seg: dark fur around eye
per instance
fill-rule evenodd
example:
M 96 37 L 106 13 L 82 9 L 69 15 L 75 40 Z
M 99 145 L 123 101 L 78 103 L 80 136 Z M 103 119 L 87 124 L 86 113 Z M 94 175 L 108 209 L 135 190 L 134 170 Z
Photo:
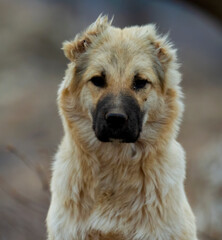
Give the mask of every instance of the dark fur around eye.
M 133 85 L 132 86 L 133 90 L 138 90 L 142 89 L 146 87 L 146 85 L 150 83 L 148 80 L 140 78 L 141 77 L 135 76 L 133 81 Z
M 106 87 L 107 83 L 106 85 L 106 81 L 105 76 L 95 76 L 91 78 L 90 81 L 97 87 L 102 88 Z

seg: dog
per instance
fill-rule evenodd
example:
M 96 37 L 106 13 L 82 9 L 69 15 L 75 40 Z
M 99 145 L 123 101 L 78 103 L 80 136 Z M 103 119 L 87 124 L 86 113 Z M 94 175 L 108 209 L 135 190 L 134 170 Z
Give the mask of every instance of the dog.
M 53 164 L 51 186 L 51 202 L 47 217 L 48 240 L 197 240 L 195 220 L 184 190 L 185 166 L 185 156 L 183 149 L 176 139 L 183 112 L 182 93 L 180 86 L 181 76 L 175 50 L 167 37 L 158 34 L 155 25 L 135 26 L 121 29 L 113 27 L 107 16 L 99 16 L 98 19 L 72 41 L 66 41 L 63 45 L 64 54 L 70 61 L 63 80 L 58 91 L 58 106 L 64 129 L 64 136 L 60 145 Z

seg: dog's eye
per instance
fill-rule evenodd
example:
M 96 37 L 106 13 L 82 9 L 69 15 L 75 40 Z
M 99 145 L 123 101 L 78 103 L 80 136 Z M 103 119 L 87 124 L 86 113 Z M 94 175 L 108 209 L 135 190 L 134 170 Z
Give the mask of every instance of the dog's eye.
M 105 77 L 101 76 L 96 76 L 90 79 L 90 81 L 96 86 L 100 88 L 104 88 L 106 86 L 106 82 Z
M 134 90 L 139 90 L 145 88 L 146 85 L 150 83 L 148 80 L 140 78 L 141 77 L 135 76 L 134 80 L 133 81 L 133 86 L 132 86 Z

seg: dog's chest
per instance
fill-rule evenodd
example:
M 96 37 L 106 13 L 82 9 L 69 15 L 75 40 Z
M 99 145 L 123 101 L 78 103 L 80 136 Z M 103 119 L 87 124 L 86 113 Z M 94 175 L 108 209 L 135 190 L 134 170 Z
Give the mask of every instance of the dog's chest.
M 100 229 L 106 232 L 112 231 L 112 229 L 116 229 L 121 226 L 130 225 L 132 221 L 137 222 L 142 222 L 143 214 L 143 210 L 145 202 L 144 180 L 140 172 L 132 169 L 125 169 L 120 165 L 119 168 L 113 169 L 109 172 L 104 171 L 98 176 L 99 180 L 98 185 L 96 191 L 96 196 L 94 208 L 90 217 L 90 226 L 92 223 L 92 228 Z
M 113 209 L 120 209 L 129 208 L 127 209 L 129 212 L 133 204 L 137 201 L 137 202 L 141 201 L 142 205 L 145 195 L 144 188 L 144 176 L 141 171 L 139 166 L 131 166 L 124 164 L 120 164 L 116 166 L 108 166 L 101 168 L 100 173 L 98 177 L 99 181 L 98 182 L 98 186 L 96 190 L 97 202 L 100 207 L 106 206 L 106 209 L 110 207 Z

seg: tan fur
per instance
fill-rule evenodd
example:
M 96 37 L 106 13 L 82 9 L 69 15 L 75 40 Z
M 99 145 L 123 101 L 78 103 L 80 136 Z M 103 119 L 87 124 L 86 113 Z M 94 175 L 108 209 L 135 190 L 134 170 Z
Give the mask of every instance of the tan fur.
M 52 196 L 51 203 L 47 218 L 48 240 L 83 240 L 87 239 L 112 240 L 196 240 L 195 220 L 184 191 L 185 166 L 184 151 L 176 139 L 183 108 L 181 100 L 180 79 L 177 62 L 176 53 L 165 37 L 157 35 L 154 25 L 138 26 L 121 29 L 113 27 L 106 17 L 100 17 L 86 31 L 79 35 L 72 42 L 65 42 L 63 47 L 65 54 L 71 61 L 66 72 L 65 77 L 58 91 L 58 103 L 65 134 L 54 161 L 51 188 Z M 90 111 L 102 97 L 109 93 L 117 96 L 121 89 L 135 98 L 145 113 L 145 117 L 141 134 L 136 143 L 100 142 L 96 137 L 92 127 L 92 119 Z M 148 79 L 153 83 L 147 88 L 137 93 L 130 88 L 135 72 L 144 78 Z M 106 70 L 108 87 L 104 89 L 98 89 L 88 80 L 96 75 L 100 75 L 104 69 Z

